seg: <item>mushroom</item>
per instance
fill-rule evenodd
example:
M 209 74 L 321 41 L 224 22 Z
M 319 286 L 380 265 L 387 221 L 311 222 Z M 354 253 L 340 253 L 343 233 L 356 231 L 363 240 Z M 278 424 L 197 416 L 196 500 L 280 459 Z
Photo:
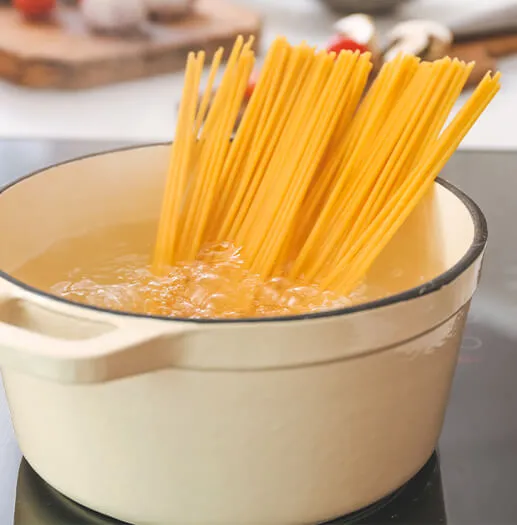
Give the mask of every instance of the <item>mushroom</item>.
M 410 20 L 396 25 L 387 35 L 388 43 L 384 53 L 384 60 L 387 62 L 392 60 L 400 53 L 411 54 L 427 60 L 433 60 L 444 57 L 450 50 L 453 39 L 453 34 L 451 30 L 444 25 L 434 21 L 426 20 Z
M 340 19 L 334 24 L 334 28 L 339 35 L 350 39 L 358 43 L 367 47 L 373 54 L 379 49 L 378 45 L 376 28 L 372 18 L 369 16 L 364 14 L 358 13 Z
M 82 0 L 79 5 L 85 21 L 90 28 L 98 32 L 117 34 L 126 33 L 138 29 L 146 19 L 146 8 L 143 0 Z
M 193 0 L 145 0 L 149 15 L 153 20 L 166 21 L 173 20 L 186 14 L 191 10 L 193 4 Z

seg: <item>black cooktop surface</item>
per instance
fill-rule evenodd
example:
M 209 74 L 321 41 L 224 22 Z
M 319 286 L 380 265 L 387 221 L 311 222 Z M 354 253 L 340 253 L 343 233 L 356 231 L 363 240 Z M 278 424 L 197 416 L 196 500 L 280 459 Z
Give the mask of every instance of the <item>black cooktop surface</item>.
M 412 481 L 385 500 L 352 516 L 333 522 L 333 525 L 349 523 L 368 525 L 400 524 L 497 525 L 517 524 L 517 380 L 517 238 L 515 222 L 517 218 L 517 152 L 461 152 L 456 154 L 443 173 L 444 177 L 457 185 L 478 202 L 488 219 L 489 231 L 489 246 L 481 285 L 473 303 L 456 373 L 452 395 L 438 451 Z M 12 429 L 3 391 L 0 387 L 0 525 L 71 525 L 112 524 L 116 522 L 75 505 L 45 484 L 21 457 Z M 25 174 L 55 162 L 97 151 L 115 148 L 124 144 L 35 141 L 0 141 L 0 185 L 5 184 Z

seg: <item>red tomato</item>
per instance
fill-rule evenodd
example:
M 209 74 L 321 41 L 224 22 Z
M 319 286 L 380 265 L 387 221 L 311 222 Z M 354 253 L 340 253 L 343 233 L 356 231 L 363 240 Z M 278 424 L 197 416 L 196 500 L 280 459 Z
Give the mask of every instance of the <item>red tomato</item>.
M 255 71 L 251 74 L 245 94 L 245 99 L 249 99 L 252 95 L 256 86 L 258 79 L 258 73 L 259 72 Z
M 256 83 L 250 80 L 245 92 L 245 99 L 250 99 L 253 93 L 256 86 Z
M 364 53 L 368 51 L 367 46 L 358 43 L 352 39 L 340 36 L 337 36 L 332 39 L 327 48 L 327 52 L 335 52 L 337 55 L 341 50 L 359 51 L 360 53 Z
M 13 0 L 13 4 L 16 9 L 22 13 L 25 17 L 30 18 L 37 18 L 42 17 L 47 15 L 55 8 L 56 4 L 56 0 Z

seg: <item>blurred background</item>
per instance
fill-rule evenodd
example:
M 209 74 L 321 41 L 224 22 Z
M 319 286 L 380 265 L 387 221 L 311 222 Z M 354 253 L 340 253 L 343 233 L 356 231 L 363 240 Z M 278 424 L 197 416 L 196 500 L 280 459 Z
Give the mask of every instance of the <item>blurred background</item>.
M 239 32 L 257 34 L 259 56 L 276 35 L 284 34 L 292 43 L 304 40 L 322 47 L 329 46 L 339 36 L 359 40 L 363 38 L 360 27 L 350 36 L 350 19 L 344 18 L 353 13 L 369 14 L 375 34 L 375 48 L 380 62 L 387 57 L 386 50 L 401 43 L 425 58 L 430 51 L 478 60 L 478 74 L 495 67 L 503 71 L 503 90 L 464 142 L 463 148 L 504 149 L 517 147 L 517 134 L 512 131 L 517 111 L 517 0 L 194 0 L 24 0 L 0 0 L 0 137 L 4 139 L 66 139 L 143 142 L 170 140 L 173 135 L 182 82 L 181 70 L 188 48 L 214 50 L 220 43 L 228 45 Z M 415 20 L 426 23 L 413 24 L 413 30 L 400 23 Z M 374 45 L 369 36 L 365 45 Z M 450 42 L 443 36 L 451 34 Z

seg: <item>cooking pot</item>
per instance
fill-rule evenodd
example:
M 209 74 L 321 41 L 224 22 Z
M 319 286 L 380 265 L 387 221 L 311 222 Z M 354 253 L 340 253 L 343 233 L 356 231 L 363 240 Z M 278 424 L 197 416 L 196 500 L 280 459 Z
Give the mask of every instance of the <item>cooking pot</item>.
M 151 145 L 91 156 L 52 167 L 23 178 L 0 193 L 0 363 L 14 426 L 23 455 L 41 477 L 69 498 L 106 515 L 135 524 L 312 524 L 350 513 L 391 493 L 411 478 L 427 461 L 436 445 L 441 430 L 469 304 L 478 282 L 487 233 L 484 217 L 473 201 L 449 184 L 439 180 L 377 260 L 371 279 L 397 280 L 385 272 L 404 264 L 428 276 L 425 282 L 374 301 L 340 310 L 302 316 L 266 319 L 189 321 L 120 313 L 68 302 L 37 288 L 38 275 L 17 277 L 17 269 L 59 241 L 109 226 L 157 220 L 169 157 L 169 145 Z

